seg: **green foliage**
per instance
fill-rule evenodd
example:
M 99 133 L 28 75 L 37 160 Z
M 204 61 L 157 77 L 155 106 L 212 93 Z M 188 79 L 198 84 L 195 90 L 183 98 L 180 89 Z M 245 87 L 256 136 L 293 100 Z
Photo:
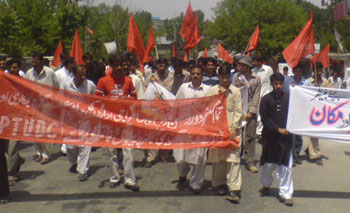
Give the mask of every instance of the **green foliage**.
M 84 24 L 84 15 L 81 7 L 76 4 L 66 0 L 51 0 L 47 1 L 35 0 L 28 1 L 24 0 L 20 1 L 12 0 L 7 0 L 6 3 L 2 1 L 0 5 L 1 14 L 0 19 L 1 29 L 6 29 L 1 32 L 0 37 L 3 41 L 0 45 L 0 50 L 5 53 L 15 56 L 29 56 L 34 52 L 39 51 L 49 55 L 53 54 L 59 40 L 63 41 L 64 47 L 71 43 L 75 30 Z
M 206 31 L 207 36 L 212 40 L 217 39 L 225 48 L 239 52 L 243 52 L 247 47 L 250 37 L 257 25 L 260 25 L 260 35 L 259 50 L 266 56 L 272 56 L 280 53 L 298 34 L 309 18 L 309 14 L 305 12 L 303 8 L 297 5 L 294 1 L 286 0 L 223 0 L 215 9 L 215 19 L 213 23 L 211 23 Z
M 332 20 L 332 9 L 334 5 L 340 2 L 345 1 L 343 0 L 332 0 L 326 1 L 322 0 L 323 5 L 327 8 L 324 11 L 324 15 L 326 15 L 329 17 L 328 21 L 330 26 L 329 30 L 333 35 L 334 40 L 334 31 L 333 26 L 337 30 L 341 37 L 341 41 L 343 45 L 345 50 L 347 50 L 348 53 L 350 49 L 350 32 L 349 28 L 350 24 L 350 20 L 348 19 L 340 21 L 334 22 Z M 337 51 L 338 50 L 337 46 L 339 45 L 334 42 L 330 45 L 333 51 Z M 321 23 L 324 24 L 325 22 Z

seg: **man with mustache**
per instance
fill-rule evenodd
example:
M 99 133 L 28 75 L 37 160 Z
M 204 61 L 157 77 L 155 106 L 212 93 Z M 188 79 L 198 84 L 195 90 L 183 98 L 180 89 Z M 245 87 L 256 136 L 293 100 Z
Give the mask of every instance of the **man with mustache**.
M 174 150 L 174 156 L 176 160 L 176 164 L 179 172 L 179 177 L 178 186 L 177 186 L 180 190 L 184 188 L 186 180 L 188 173 L 192 170 L 190 176 L 189 183 L 190 187 L 194 194 L 199 194 L 204 181 L 204 176 L 207 157 L 207 148 L 200 148 L 196 149 L 178 149 Z M 185 83 L 181 85 L 176 95 L 176 99 L 183 99 L 205 97 L 208 93 L 211 87 L 202 83 L 203 75 L 203 71 L 201 66 L 195 65 L 191 71 L 191 82 Z

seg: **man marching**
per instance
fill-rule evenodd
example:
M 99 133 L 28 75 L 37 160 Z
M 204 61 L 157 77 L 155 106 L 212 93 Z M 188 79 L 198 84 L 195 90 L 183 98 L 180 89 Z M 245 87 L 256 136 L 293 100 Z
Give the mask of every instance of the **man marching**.
M 260 113 L 263 125 L 262 140 L 263 149 L 260 163 L 261 165 L 261 182 L 263 186 L 261 193 L 262 197 L 268 195 L 269 189 L 273 182 L 272 172 L 276 169 L 276 174 L 279 181 L 279 191 L 280 201 L 289 206 L 293 206 L 292 196 L 293 192 L 292 169 L 293 160 L 292 153 L 292 136 L 286 129 L 288 113 L 289 97 L 289 93 L 283 92 L 284 80 L 283 74 L 277 73 L 271 75 L 270 79 L 273 89 L 274 90 L 263 97 L 260 104 Z
M 182 149 L 178 149 L 174 150 L 174 156 L 176 160 L 176 164 L 179 172 L 179 177 L 178 188 L 183 190 L 187 175 L 192 168 L 189 183 L 190 187 L 194 194 L 200 193 L 201 188 L 204 181 L 204 176 L 207 157 L 207 148 L 199 148 L 197 149 L 188 149 L 184 150 Z M 208 93 L 211 87 L 202 83 L 203 75 L 203 70 L 199 65 L 195 65 L 191 71 L 191 77 L 192 81 L 181 85 L 176 95 L 176 99 L 183 99 L 205 97 Z
M 87 146 L 79 146 L 67 145 L 67 157 L 70 162 L 72 166 L 69 171 L 73 173 L 79 172 L 78 179 L 80 181 L 86 181 L 88 178 L 89 163 L 91 150 L 91 147 Z M 63 88 L 66 90 L 93 95 L 95 92 L 96 87 L 94 83 L 90 80 L 86 79 L 86 68 L 80 64 L 78 67 L 73 67 L 72 70 L 73 80 L 69 81 Z
M 228 190 L 228 199 L 234 203 L 239 203 L 241 197 L 240 193 L 242 183 L 240 163 L 240 147 L 235 150 L 225 149 L 213 149 L 209 150 L 208 162 L 212 162 L 212 187 L 217 190 L 217 195 L 223 195 L 227 194 L 227 188 Z M 226 93 L 227 103 L 227 118 L 230 131 L 230 138 L 233 139 L 240 136 L 242 109 L 241 93 L 238 88 L 230 84 L 231 72 L 231 68 L 225 64 L 219 68 L 219 75 L 218 75 L 220 83 L 212 88 L 209 92 L 208 96 L 222 93 Z
M 95 94 L 101 96 L 106 96 L 111 98 L 120 99 L 120 98 L 125 99 L 136 99 L 136 92 L 134 86 L 130 77 L 124 76 L 123 66 L 123 62 L 126 60 L 122 56 L 118 54 L 110 57 L 109 62 L 112 69 L 112 73 L 100 79 L 98 82 Z M 123 156 L 124 178 L 124 187 L 133 191 L 139 191 L 139 187 L 136 183 L 136 179 L 133 166 L 134 161 L 133 156 L 133 149 L 129 148 L 122 148 Z M 118 150 L 114 148 L 110 148 L 111 159 L 110 160 L 110 165 L 113 174 L 110 178 L 110 187 L 113 188 L 120 184 L 120 175 L 118 171 Z

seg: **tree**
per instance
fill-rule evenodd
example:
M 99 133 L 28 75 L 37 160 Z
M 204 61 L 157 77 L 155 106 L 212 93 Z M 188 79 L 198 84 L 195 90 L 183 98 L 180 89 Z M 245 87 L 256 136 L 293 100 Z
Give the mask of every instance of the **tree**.
M 8 0 L 0 2 L 0 9 L 1 11 L 0 20 L 2 32 L 0 34 L 0 41 L 1 39 L 0 50 L 3 52 L 13 56 L 29 56 L 34 52 L 42 52 L 49 55 L 53 54 L 59 40 L 61 40 L 65 45 L 70 44 L 76 29 L 84 25 L 84 15 L 82 9 L 78 5 L 78 4 L 68 0 L 52 0 L 44 1 L 40 0 L 24 1 Z
M 260 38 L 259 51 L 265 56 L 271 56 L 280 54 L 285 47 L 296 37 L 305 24 L 309 17 L 309 13 L 305 12 L 304 8 L 299 5 L 297 5 L 295 1 L 285 0 L 224 0 L 215 7 L 215 19 L 208 27 L 205 32 L 205 35 L 211 40 L 218 39 L 221 44 L 227 48 L 239 52 L 243 52 L 246 48 L 249 41 L 250 37 L 257 25 L 260 25 Z

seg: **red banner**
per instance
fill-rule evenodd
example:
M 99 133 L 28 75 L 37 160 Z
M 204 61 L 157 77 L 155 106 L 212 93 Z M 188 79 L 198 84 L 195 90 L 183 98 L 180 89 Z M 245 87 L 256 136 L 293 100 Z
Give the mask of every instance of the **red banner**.
M 226 113 L 226 100 L 224 94 L 197 99 L 157 101 L 150 101 L 115 99 L 78 93 L 62 90 L 46 85 L 29 81 L 20 77 L 0 72 L 0 138 L 36 142 L 106 147 L 121 147 L 147 149 L 173 149 L 182 148 L 186 149 L 203 147 L 212 148 L 238 148 L 239 140 L 230 141 Z

